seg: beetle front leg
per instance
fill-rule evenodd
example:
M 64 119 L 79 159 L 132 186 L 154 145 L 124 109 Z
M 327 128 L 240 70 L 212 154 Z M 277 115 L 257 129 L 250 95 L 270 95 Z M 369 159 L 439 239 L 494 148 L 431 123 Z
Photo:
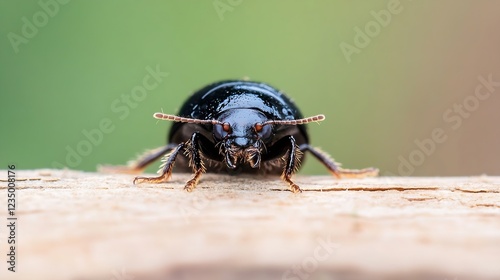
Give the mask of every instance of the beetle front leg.
M 160 166 L 160 170 L 157 172 L 161 175 L 157 177 L 136 177 L 133 182 L 134 184 L 141 183 L 160 183 L 165 182 L 169 180 L 171 176 L 173 167 L 177 156 L 180 150 L 181 150 L 185 147 L 185 143 L 181 143 L 174 149 L 173 149 L 171 153 L 164 156 L 164 163 Z
M 299 186 L 292 181 L 291 177 L 297 170 L 299 166 L 302 153 L 300 149 L 296 144 L 296 139 L 292 136 L 285 136 L 268 148 L 266 153 L 262 154 L 262 162 L 268 161 L 273 163 L 280 159 L 284 162 L 284 168 L 281 177 L 285 182 L 289 184 L 290 191 L 294 193 L 302 192 Z
M 377 176 L 379 171 L 377 168 L 366 168 L 358 170 L 356 169 L 347 169 L 341 168 L 339 163 L 336 162 L 326 153 L 317 148 L 312 147 L 308 144 L 304 144 L 300 146 L 300 151 L 308 151 L 324 165 L 335 177 L 340 178 L 359 178 Z
M 289 143 L 288 152 L 284 158 L 285 162 L 285 167 L 281 176 L 283 180 L 289 184 L 290 191 L 294 193 L 302 192 L 299 186 L 292 181 L 291 177 L 298 168 L 300 163 L 299 160 L 301 152 L 299 148 L 296 144 L 295 138 L 292 136 L 288 136 Z
M 201 176 L 206 170 L 200 155 L 200 134 L 197 132 L 193 133 L 189 142 L 186 149 L 186 154 L 189 158 L 189 165 L 193 168 L 194 176 L 186 184 L 184 188 L 186 191 L 191 192 L 196 186 Z

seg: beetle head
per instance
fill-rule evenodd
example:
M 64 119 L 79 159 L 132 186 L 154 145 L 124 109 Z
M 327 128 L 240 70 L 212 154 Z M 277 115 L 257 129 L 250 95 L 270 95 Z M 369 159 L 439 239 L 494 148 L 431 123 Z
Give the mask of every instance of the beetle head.
M 239 163 L 247 163 L 253 168 L 259 168 L 261 160 L 261 154 L 267 142 L 272 138 L 273 128 L 271 124 L 263 125 L 268 119 L 261 111 L 253 109 L 242 108 L 228 110 L 219 115 L 218 119 L 219 123 L 213 126 L 213 133 L 214 139 L 220 146 L 219 152 L 225 157 L 225 162 L 228 168 L 235 169 Z
M 224 156 L 225 162 L 228 168 L 233 169 L 237 168 L 241 164 L 247 163 L 253 168 L 259 168 L 260 166 L 262 152 L 266 149 L 265 143 L 269 143 L 272 139 L 274 125 L 297 125 L 321 121 L 325 119 L 325 115 L 319 115 L 306 118 L 291 120 L 269 120 L 267 116 L 260 111 L 255 109 L 241 108 L 224 111 L 216 120 L 204 120 L 181 117 L 162 113 L 155 113 L 154 117 L 158 119 L 188 123 L 209 124 L 213 124 L 213 134 L 216 144 L 219 148 L 220 154 Z

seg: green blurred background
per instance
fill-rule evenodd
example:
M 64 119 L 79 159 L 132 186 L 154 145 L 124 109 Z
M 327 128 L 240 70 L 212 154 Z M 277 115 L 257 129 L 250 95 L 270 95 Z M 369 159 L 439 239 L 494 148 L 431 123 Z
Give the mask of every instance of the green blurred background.
M 500 81 L 500 2 L 496 1 L 372 1 L 271 1 L 267 0 L 173 1 L 119 1 L 75 0 L 64 3 L 53 0 L 29 1 L 2 1 L 0 5 L 0 125 L 1 133 L 0 164 L 16 163 L 21 169 L 63 167 L 93 171 L 99 163 L 123 164 L 140 152 L 164 144 L 169 123 L 154 120 L 151 113 L 161 111 L 175 114 L 185 98 L 197 89 L 216 80 L 249 77 L 254 80 L 267 82 L 291 95 L 305 115 L 326 114 L 328 119 L 320 125 L 310 124 L 311 143 L 322 148 L 347 167 L 354 168 L 377 166 L 384 175 L 500 175 L 500 126 L 500 86 L 484 100 L 473 99 L 479 76 Z M 139 101 L 123 102 L 149 73 L 147 67 L 169 73 Z M 442 129 L 447 139 L 425 155 L 414 142 L 431 137 L 435 128 Z M 83 132 L 95 131 L 103 120 L 110 122 L 113 129 L 91 146 Z M 327 174 L 326 170 L 316 161 L 309 158 L 302 169 L 304 174 Z M 474 109 L 461 116 L 458 112 L 444 113 L 465 101 Z M 346 58 L 341 48 L 342 44 L 357 47 L 356 51 Z M 79 159 L 67 159 L 70 150 L 77 151 Z M 382 16 L 392 9 L 390 21 Z M 368 31 L 373 36 L 363 42 Z M 361 29 L 365 35 L 357 34 L 357 27 Z

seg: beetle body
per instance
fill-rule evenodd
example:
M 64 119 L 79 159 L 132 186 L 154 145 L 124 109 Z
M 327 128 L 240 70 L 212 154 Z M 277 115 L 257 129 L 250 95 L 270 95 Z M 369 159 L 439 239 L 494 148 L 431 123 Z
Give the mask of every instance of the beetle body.
M 304 118 L 295 104 L 283 93 L 267 84 L 249 81 L 231 80 L 214 83 L 199 90 L 187 99 L 177 115 L 155 113 L 154 118 L 175 121 L 169 133 L 166 145 L 145 154 L 126 168 L 106 168 L 106 170 L 139 172 L 152 162 L 163 156 L 163 163 L 160 168 L 158 177 L 136 177 L 133 183 L 159 183 L 167 181 L 170 177 L 175 163 L 176 169 L 184 171 L 193 170 L 194 177 L 186 183 L 185 189 L 192 192 L 203 172 L 271 174 L 281 174 L 283 180 L 288 183 L 292 192 L 302 191 L 290 178 L 297 171 L 305 152 L 309 152 L 320 161 L 337 177 L 363 177 L 376 175 L 379 171 L 374 168 L 355 170 L 343 169 L 325 153 L 309 145 L 309 138 L 305 123 L 325 120 L 323 115 Z
M 273 148 L 276 142 L 289 135 L 294 136 L 297 146 L 308 142 L 307 130 L 305 125 L 289 126 L 291 125 L 266 126 L 260 134 L 255 131 L 255 124 L 265 122 L 269 120 L 293 120 L 302 118 L 300 111 L 288 97 L 267 84 L 245 81 L 224 81 L 209 85 L 201 89 L 188 98 L 180 110 L 178 116 L 204 120 L 218 120 L 223 123 L 229 123 L 232 130 L 229 134 L 211 124 L 184 123 L 180 122 L 174 123 L 168 135 L 168 143 L 179 144 L 190 138 L 193 133 L 197 131 L 210 142 L 205 145 L 201 145 L 202 153 L 207 161 L 206 172 L 226 172 L 230 174 L 240 173 L 281 174 L 283 168 L 277 164 L 278 159 L 259 160 L 265 150 Z M 188 158 L 183 155 L 176 163 L 176 168 L 185 171 L 190 170 Z M 296 159 L 301 160 L 302 154 Z M 220 151 L 221 147 L 226 153 Z

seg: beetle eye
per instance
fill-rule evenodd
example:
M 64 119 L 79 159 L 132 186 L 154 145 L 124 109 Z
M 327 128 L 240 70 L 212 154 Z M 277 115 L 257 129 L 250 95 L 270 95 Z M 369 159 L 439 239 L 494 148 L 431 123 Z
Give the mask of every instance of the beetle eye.
M 256 123 L 254 127 L 256 132 L 261 132 L 263 128 L 263 127 L 262 123 Z
M 230 133 L 231 131 L 231 127 L 229 123 L 226 122 L 222 124 L 222 127 L 225 132 Z

